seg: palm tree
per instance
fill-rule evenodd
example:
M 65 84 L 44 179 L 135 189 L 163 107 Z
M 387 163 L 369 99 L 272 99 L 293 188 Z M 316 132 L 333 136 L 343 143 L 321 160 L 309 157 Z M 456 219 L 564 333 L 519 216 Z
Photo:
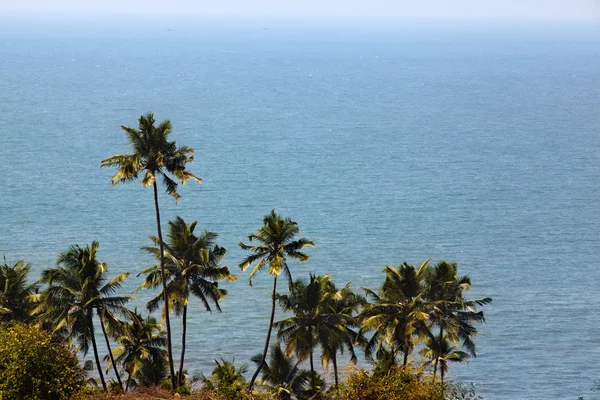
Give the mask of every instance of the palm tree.
M 243 271 L 256 262 L 249 277 L 250 286 L 256 273 L 268 266 L 269 274 L 273 276 L 272 307 L 267 335 L 263 352 L 262 360 L 248 385 L 252 388 L 257 377 L 265 363 L 273 324 L 275 311 L 277 278 L 283 272 L 288 280 L 288 284 L 292 286 L 292 276 L 287 264 L 287 258 L 294 259 L 304 262 L 310 257 L 300 251 L 305 247 L 315 246 L 313 242 L 305 238 L 295 239 L 300 232 L 297 223 L 288 218 L 283 218 L 272 211 L 263 218 L 263 226 L 258 229 L 256 233 L 248 236 L 250 242 L 256 241 L 260 243 L 256 245 L 247 245 L 242 242 L 238 243 L 242 250 L 246 250 L 252 252 L 238 265 Z
M 188 146 L 177 147 L 174 141 L 169 141 L 168 137 L 172 129 L 170 121 L 165 120 L 155 127 L 154 115 L 150 113 L 139 118 L 138 129 L 120 126 L 126 133 L 129 141 L 133 147 L 134 152 L 130 154 L 121 154 L 110 157 L 102 161 L 101 167 L 110 166 L 116 166 L 119 172 L 111 178 L 111 184 L 125 183 L 138 178 L 140 174 L 144 173 L 142 180 L 143 187 L 153 185 L 155 210 L 160 254 L 160 265 L 163 290 L 165 313 L 165 323 L 167 335 L 167 342 L 168 360 L 173 391 L 177 388 L 172 351 L 172 341 L 168 305 L 169 307 L 164 255 L 156 177 L 161 177 L 166 188 L 166 192 L 177 201 L 180 197 L 177 191 L 178 184 L 169 174 L 185 184 L 189 178 L 201 183 L 203 181 L 186 169 L 186 164 L 193 161 L 194 150 Z
M 358 313 L 366 305 L 366 299 L 362 296 L 353 292 L 350 288 L 351 283 L 349 283 L 343 288 L 338 290 L 335 286 L 332 281 L 329 281 L 327 290 L 330 294 L 328 304 L 331 315 L 337 316 L 339 324 L 337 329 L 329 335 L 318 335 L 322 351 L 322 365 L 324 369 L 329 363 L 333 364 L 335 384 L 337 388 L 339 381 L 337 359 L 337 352 L 343 353 L 346 348 L 350 355 L 350 361 L 356 364 L 357 358 L 354 349 L 354 344 L 364 345 L 365 341 L 364 336 L 357 331 L 360 326 L 357 317 Z
M 120 330 L 121 334 L 116 338 L 117 342 L 120 346 L 114 350 L 115 358 L 111 363 L 112 365 L 121 364 L 123 369 L 127 375 L 125 391 L 128 391 L 132 383 L 132 378 L 137 378 L 140 383 L 145 384 L 158 384 L 162 374 L 160 370 L 164 367 L 166 338 L 161 324 L 158 323 L 155 318 L 151 317 L 144 319 L 137 309 L 131 313 L 131 322 L 124 322 Z M 159 366 L 157 374 L 156 370 L 155 366 Z
M 365 289 L 368 296 L 372 299 L 373 303 L 369 304 L 361 314 L 362 327 L 361 332 L 373 330 L 374 334 L 367 344 L 365 350 L 368 357 L 372 357 L 375 351 L 379 356 L 384 354 L 384 346 L 388 347 L 394 362 L 397 351 L 403 352 L 403 366 L 407 365 L 408 357 L 414 349 L 416 342 L 429 333 L 425 322 L 429 319 L 426 306 L 422 298 L 422 280 L 429 260 L 426 260 L 417 271 L 412 265 L 404 263 L 399 267 L 386 266 L 383 271 L 387 276 L 378 294 L 369 289 Z
M 469 358 L 469 354 L 463 351 L 459 350 L 459 346 L 451 343 L 445 335 L 441 341 L 434 339 L 429 339 L 426 343 L 426 347 L 421 350 L 420 354 L 429 359 L 428 364 L 432 363 L 439 364 L 440 370 L 442 389 L 443 387 L 444 381 L 448 368 L 449 362 L 465 362 Z
M 286 400 L 306 390 L 309 372 L 298 368 L 300 361 L 291 356 L 287 356 L 279 344 L 275 343 L 271 347 L 268 364 L 261 353 L 252 358 L 252 361 L 257 364 L 262 364 L 262 378 L 259 383 L 265 387 L 276 396 L 277 399 Z
M 278 338 L 285 342 L 287 355 L 295 353 L 300 362 L 309 357 L 312 390 L 315 391 L 315 372 L 313 356 L 314 350 L 317 344 L 317 330 L 321 331 L 322 326 L 326 323 L 327 302 L 326 282 L 330 280 L 330 276 L 315 276 L 310 273 L 310 280 L 308 284 L 300 280 L 295 281 L 288 295 L 275 295 L 284 310 L 293 313 L 292 317 L 279 321 L 273 325 L 278 329 Z
M 344 289 L 338 291 L 328 275 L 322 276 L 315 276 L 311 274 L 308 284 L 301 280 L 294 282 L 290 293 L 285 295 L 277 295 L 277 299 L 284 310 L 295 314 L 274 324 L 278 329 L 278 337 L 286 343 L 286 354 L 295 353 L 301 362 L 308 357 L 310 362 L 312 391 L 316 393 L 316 376 L 313 357 L 314 351 L 319 345 L 322 349 L 321 358 L 323 366 L 333 362 L 337 386 L 337 350 L 342 351 L 345 346 L 349 349 L 352 361 L 356 361 L 353 344 L 356 338 L 356 332 L 352 331 L 351 327 L 357 324 L 348 309 L 351 302 L 355 302 L 360 299 L 352 299 L 348 284 Z
M 36 292 L 38 288 L 35 283 L 30 284 L 26 282 L 32 265 L 21 260 L 12 265 L 8 264 L 5 257 L 4 264 L 0 265 L 0 320 L 28 321 L 32 319 L 30 312 L 31 306 L 30 296 Z
M 456 343 L 462 340 L 462 345 L 471 357 L 476 357 L 476 348 L 473 338 L 478 333 L 474 324 L 486 322 L 482 311 L 477 311 L 477 307 L 491 303 L 492 299 L 488 297 L 474 300 L 470 300 L 464 296 L 464 292 L 471 288 L 470 278 L 466 275 L 458 276 L 456 263 L 449 263 L 445 261 L 441 261 L 433 267 L 428 269 L 425 274 L 425 290 L 424 295 L 429 305 L 429 312 L 431 323 L 440 329 L 436 339 L 438 343 L 436 348 L 441 349 L 445 336 L 452 343 Z M 435 357 L 434 368 L 434 379 L 437 372 L 439 357 Z
M 227 294 L 226 290 L 219 288 L 218 280 L 233 281 L 237 280 L 237 276 L 230 274 L 228 267 L 219 265 L 226 255 L 226 249 L 215 244 L 218 234 L 206 231 L 197 236 L 194 232 L 198 221 L 188 225 L 181 217 L 177 217 L 175 221 L 169 222 L 168 242 L 164 243 L 164 250 L 165 264 L 168 282 L 167 286 L 170 300 L 170 305 L 177 315 L 182 315 L 182 343 L 180 363 L 177 375 L 179 385 L 183 384 L 183 372 L 186 342 L 188 302 L 191 294 L 197 297 L 202 303 L 208 312 L 212 312 L 211 303 L 213 303 L 217 311 L 221 312 L 219 301 Z M 144 270 L 139 274 L 147 274 L 146 279 L 141 288 L 156 288 L 162 283 L 159 266 L 155 265 Z M 148 303 L 148 308 L 151 312 L 156 310 L 164 297 L 162 291 Z M 148 251 L 160 258 L 160 249 L 155 247 L 144 247 Z M 158 238 L 152 237 L 154 244 L 159 245 Z
M 95 337 L 93 319 L 94 311 L 98 314 L 110 356 L 112 357 L 112 353 L 104 325 L 104 318 L 110 317 L 114 320 L 114 313 L 128 314 L 128 312 L 123 306 L 132 296 L 113 296 L 114 292 L 119 289 L 129 273 L 121 273 L 106 283 L 107 264 L 99 262 L 96 257 L 99 246 L 98 242 L 93 241 L 90 245 L 82 247 L 75 245 L 58 256 L 56 267 L 42 271 L 40 282 L 49 285 L 36 299 L 39 303 L 33 313 L 38 314 L 41 322 L 49 324 L 55 332 L 66 329 L 68 337 L 77 341 L 80 350 L 86 356 L 91 342 L 98 372 L 103 388 L 107 389 L 99 359 Z M 117 379 L 120 383 L 119 373 L 114 368 Z

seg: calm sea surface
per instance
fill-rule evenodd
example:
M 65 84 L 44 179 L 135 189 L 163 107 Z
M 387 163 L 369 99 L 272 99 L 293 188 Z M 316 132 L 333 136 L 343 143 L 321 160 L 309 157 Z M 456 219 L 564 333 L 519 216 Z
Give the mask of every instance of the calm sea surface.
M 214 357 L 234 358 L 240 364 L 261 351 L 268 321 L 270 280 L 263 275 L 251 289 L 237 266 L 244 255 L 236 245 L 261 225 L 261 217 L 273 208 L 298 222 L 303 235 L 317 243 L 307 264 L 291 264 L 294 277 L 329 273 L 340 286 L 351 280 L 355 289 L 380 286 L 384 265 L 419 264 L 425 259 L 457 261 L 460 272 L 472 276 L 471 297 L 490 296 L 495 301 L 484 309 L 487 320 L 477 339 L 479 355 L 467 365 L 451 366 L 452 378 L 476 384 L 478 393 L 490 399 L 543 399 L 594 398 L 600 351 L 600 35 L 593 29 L 582 33 L 500 32 L 489 34 L 437 30 L 435 34 L 364 28 L 319 32 L 267 27 L 213 30 L 175 25 L 110 26 L 76 27 L 40 26 L 29 21 L 0 28 L 0 253 L 12 262 L 23 258 L 34 265 L 34 278 L 70 245 L 100 241 L 100 259 L 108 262 L 110 275 L 131 271 L 124 294 L 142 283 L 135 275 L 154 261 L 140 249 L 155 232 L 152 193 L 137 183 L 114 187 L 108 182 L 114 171 L 99 168 L 101 159 L 130 150 L 119 125 L 136 126 L 138 116 L 149 111 L 174 123 L 173 139 L 196 149 L 196 161 L 190 168 L 206 182 L 182 187 L 180 204 L 161 196 L 164 223 L 178 215 L 220 235 L 220 243 L 230 251 L 225 263 L 240 275 L 222 304 L 223 313 L 206 313 L 196 301 L 190 318 L 187 360 L 190 372 L 211 372 Z M 133 303 L 141 308 L 151 294 L 141 292 Z

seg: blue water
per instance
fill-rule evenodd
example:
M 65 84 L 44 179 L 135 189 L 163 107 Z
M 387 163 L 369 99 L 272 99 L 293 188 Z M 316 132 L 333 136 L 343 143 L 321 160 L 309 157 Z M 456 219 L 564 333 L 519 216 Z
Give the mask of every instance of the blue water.
M 129 150 L 120 125 L 136 126 L 138 116 L 149 111 L 172 121 L 176 142 L 196 148 L 196 161 L 190 168 L 206 182 L 182 186 L 179 206 L 166 196 L 160 197 L 164 222 L 178 215 L 220 234 L 220 243 L 230 251 L 225 263 L 240 275 L 238 283 L 226 285 L 231 294 L 222 302 L 223 313 L 208 314 L 195 302 L 190 318 L 187 360 L 190 372 L 211 371 L 214 357 L 235 358 L 239 364 L 261 350 L 268 320 L 270 279 L 263 275 L 251 289 L 237 267 L 244 255 L 236 244 L 260 226 L 262 216 L 273 208 L 298 222 L 303 235 L 317 243 L 307 264 L 291 264 L 294 277 L 330 273 L 337 284 L 376 288 L 382 281 L 381 267 L 406 261 L 418 265 L 425 259 L 456 261 L 473 282 L 472 297 L 491 296 L 495 302 L 484 309 L 487 320 L 477 339 L 479 356 L 467 365 L 451 366 L 451 378 L 477 384 L 477 392 L 489 399 L 562 399 L 593 396 L 600 350 L 598 282 L 600 277 L 600 36 L 596 29 L 483 30 L 370 28 L 236 27 L 199 28 L 194 26 L 140 24 L 141 29 L 120 22 L 86 24 L 15 22 L 6 16 L 0 34 L 0 253 L 13 261 L 23 258 L 33 264 L 35 276 L 70 245 L 100 241 L 100 258 L 108 262 L 110 274 L 132 271 L 125 293 L 142 283 L 134 275 L 154 261 L 139 249 L 155 231 L 152 194 L 138 183 L 114 187 L 108 182 L 114 171 L 99 168 L 101 159 Z M 151 294 L 141 292 L 134 304 L 142 307 Z

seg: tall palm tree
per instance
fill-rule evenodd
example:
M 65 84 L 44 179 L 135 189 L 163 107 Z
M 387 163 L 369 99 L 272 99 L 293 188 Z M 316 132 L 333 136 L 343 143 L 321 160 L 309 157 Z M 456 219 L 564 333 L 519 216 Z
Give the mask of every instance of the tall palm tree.
M 285 400 L 292 399 L 292 396 L 301 393 L 306 390 L 309 372 L 298 368 L 300 361 L 291 356 L 286 355 L 279 344 L 275 343 L 271 347 L 268 364 L 261 353 L 252 358 L 252 361 L 257 364 L 263 364 L 259 370 L 262 370 L 262 378 L 259 383 L 265 387 L 276 396 L 275 399 Z
M 117 364 L 121 364 L 123 369 L 127 376 L 125 391 L 128 391 L 132 383 L 132 379 L 136 378 L 140 381 L 148 380 L 148 373 L 143 374 L 143 370 L 151 370 L 153 365 L 164 366 L 162 362 L 165 358 L 165 352 L 166 338 L 161 324 L 157 322 L 155 318 L 151 317 L 144 319 L 137 309 L 131 313 L 131 322 L 124 322 L 120 330 L 121 334 L 117 337 L 117 341 L 120 346 L 114 350 L 115 358 L 111 363 L 114 367 Z M 157 379 L 150 379 L 151 383 L 158 384 Z M 157 375 L 161 377 L 162 373 Z
M 420 354 L 429 359 L 427 364 L 434 363 L 439 364 L 442 387 L 444 383 L 444 379 L 448 370 L 449 362 L 466 362 L 470 355 L 466 352 L 459 350 L 459 346 L 450 342 L 445 335 L 440 342 L 439 339 L 429 339 L 426 343 L 426 347 L 421 350 Z
M 248 236 L 250 242 L 256 241 L 260 244 L 247 245 L 242 242 L 238 243 L 242 250 L 252 252 L 238 265 L 243 271 L 256 262 L 249 277 L 250 286 L 256 273 L 268 267 L 269 274 L 273 276 L 272 307 L 269 325 L 261 362 L 248 385 L 252 387 L 266 360 L 274 319 L 276 300 L 276 288 L 278 276 L 283 272 L 288 280 L 288 285 L 292 285 L 291 273 L 287 264 L 287 258 L 296 259 L 302 262 L 308 261 L 309 256 L 300 251 L 305 247 L 315 246 L 313 242 L 305 238 L 296 239 L 296 235 L 300 233 L 297 223 L 288 218 L 282 218 L 273 210 L 263 218 L 263 226 L 258 229 L 256 233 Z
M 32 305 L 29 297 L 36 292 L 38 288 L 37 284 L 27 282 L 28 276 L 32 265 L 21 260 L 13 264 L 8 264 L 4 258 L 4 264 L 0 265 L 0 320 L 28 321 L 32 318 L 30 314 Z
M 197 236 L 194 232 L 197 224 L 197 220 L 189 225 L 179 216 L 173 221 L 169 222 L 169 229 L 168 240 L 164 245 L 165 264 L 168 282 L 167 286 L 169 293 L 170 305 L 177 315 L 182 315 L 182 342 L 180 363 L 177 375 L 179 379 L 178 385 L 183 384 L 183 372 L 186 342 L 188 302 L 191 294 L 198 298 L 208 312 L 212 312 L 211 303 L 221 312 L 219 301 L 226 296 L 227 291 L 218 287 L 218 280 L 233 281 L 237 280 L 237 276 L 230 274 L 228 267 L 219 265 L 226 255 L 226 249 L 215 244 L 218 234 L 206 231 Z M 159 266 L 155 265 L 144 270 L 139 274 L 146 274 L 146 279 L 141 288 L 155 288 L 162 284 Z M 148 311 L 155 311 L 164 298 L 162 291 L 148 303 Z M 160 258 L 160 250 L 156 247 L 144 247 L 148 251 Z M 159 245 L 158 238 L 152 237 L 154 244 Z
M 75 245 L 58 256 L 56 267 L 42 271 L 40 282 L 49 286 L 35 298 L 39 303 L 34 311 L 42 323 L 50 324 L 54 331 L 66 330 L 69 339 L 75 339 L 80 350 L 85 355 L 88 351 L 91 342 L 98 372 L 103 388 L 107 389 L 99 359 L 93 324 L 94 311 L 99 315 L 109 354 L 113 355 L 103 323 L 103 318 L 116 312 L 123 314 L 129 313 L 123 306 L 132 296 L 114 296 L 115 291 L 119 289 L 129 273 L 122 273 L 107 282 L 106 273 L 108 264 L 99 262 L 96 257 L 99 245 L 94 241 L 89 245 L 82 247 Z M 119 375 L 115 367 L 116 378 L 120 382 Z
M 154 115 L 150 113 L 145 116 L 141 116 L 138 121 L 138 129 L 120 126 L 126 133 L 134 152 L 130 154 L 121 154 L 110 157 L 102 161 L 101 167 L 109 166 L 116 166 L 119 172 L 111 178 L 111 184 L 125 183 L 138 178 L 143 173 L 142 183 L 143 187 L 152 185 L 154 193 L 154 201 L 160 253 L 160 266 L 162 279 L 165 313 L 165 323 L 167 335 L 167 346 L 169 367 L 173 391 L 177 388 L 172 351 L 172 345 L 167 284 L 158 198 L 157 177 L 161 177 L 166 188 L 166 192 L 177 201 L 180 197 L 177 191 L 178 184 L 170 175 L 181 181 L 181 184 L 185 184 L 189 178 L 201 183 L 203 181 L 186 169 L 186 164 L 193 161 L 194 155 L 194 150 L 188 146 L 177 147 L 175 142 L 167 139 L 173 129 L 169 120 L 165 120 L 155 127 Z
M 417 271 L 412 265 L 404 263 L 399 267 L 386 266 L 383 271 L 387 276 L 378 294 L 369 289 L 365 289 L 368 296 L 372 299 L 373 303 L 369 304 L 361 314 L 362 327 L 361 332 L 372 330 L 375 332 L 365 348 L 368 357 L 372 356 L 375 351 L 378 355 L 384 354 L 384 346 L 388 347 L 394 361 L 398 350 L 403 353 L 403 365 L 407 366 L 408 358 L 417 342 L 428 334 L 426 322 L 429 318 L 426 306 L 422 298 L 422 280 L 429 260 L 426 260 Z
M 425 287 L 424 296 L 428 302 L 431 324 L 440 330 L 435 337 L 438 343 L 436 348 L 441 349 L 445 336 L 452 344 L 462 341 L 462 345 L 471 357 L 476 357 L 476 348 L 473 338 L 478 332 L 474 324 L 486 322 L 482 311 L 477 311 L 477 307 L 491 303 L 492 299 L 488 297 L 474 300 L 466 298 L 464 292 L 471 288 L 470 278 L 466 275 L 459 276 L 457 270 L 457 264 L 441 261 L 433 267 L 428 268 L 425 274 Z M 437 372 L 439 357 L 435 357 L 434 368 L 434 379 Z

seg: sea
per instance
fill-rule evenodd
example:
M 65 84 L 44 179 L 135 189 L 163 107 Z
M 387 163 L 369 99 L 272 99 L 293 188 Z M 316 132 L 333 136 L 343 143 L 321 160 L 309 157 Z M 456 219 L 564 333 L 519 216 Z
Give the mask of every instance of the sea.
M 99 259 L 108 263 L 108 276 L 130 272 L 121 294 L 128 294 L 143 282 L 136 274 L 156 261 L 140 248 L 149 244 L 156 231 L 152 190 L 136 182 L 111 187 L 110 178 L 116 171 L 99 167 L 102 159 L 131 150 L 120 125 L 136 127 L 139 116 L 153 111 L 157 120 L 169 119 L 173 126 L 172 140 L 195 149 L 195 160 L 189 169 L 205 181 L 180 186 L 181 202 L 160 194 L 163 230 L 177 215 L 219 235 L 218 243 L 230 251 L 223 263 L 239 276 L 237 282 L 222 285 L 230 292 L 221 302 L 222 312 L 207 313 L 198 301 L 191 300 L 186 359 L 189 374 L 210 373 L 216 359 L 233 359 L 240 366 L 262 350 L 269 318 L 271 279 L 265 272 L 249 287 L 248 274 L 237 267 L 245 255 L 237 245 L 262 225 L 263 216 L 273 210 L 297 222 L 302 235 L 316 243 L 306 263 L 290 262 L 293 278 L 307 278 L 309 274 L 329 274 L 339 287 L 351 281 L 353 290 L 377 289 L 383 281 L 383 266 L 445 260 L 458 263 L 459 273 L 471 276 L 470 298 L 493 297 L 493 303 L 482 308 L 487 322 L 478 327 L 477 357 L 449 369 L 450 378 L 473 386 L 486 399 L 594 399 L 600 395 L 600 176 L 600 25 L 597 20 L 562 22 L 518 21 L 359 21 L 195 20 L 191 18 L 159 17 L 1 14 L 0 20 L 0 253 L 9 263 L 22 259 L 32 264 L 32 280 L 56 262 L 57 254 L 76 244 L 100 243 Z M 154 293 L 141 290 L 130 304 L 142 310 Z M 172 319 L 178 361 L 180 319 Z

